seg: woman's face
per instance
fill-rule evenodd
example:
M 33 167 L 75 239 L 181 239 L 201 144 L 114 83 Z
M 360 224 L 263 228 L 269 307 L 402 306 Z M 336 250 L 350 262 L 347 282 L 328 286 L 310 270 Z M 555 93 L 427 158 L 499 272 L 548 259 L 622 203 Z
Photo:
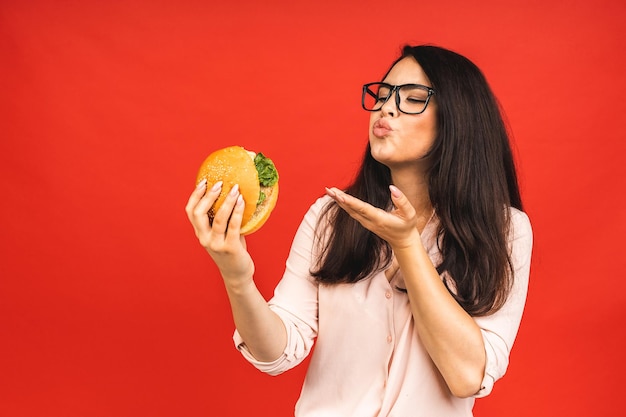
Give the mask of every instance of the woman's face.
M 371 113 L 369 128 L 369 141 L 373 158 L 393 170 L 397 168 L 416 167 L 416 162 L 421 160 L 426 155 L 433 145 L 437 133 L 436 112 L 436 106 L 435 99 L 431 99 L 425 111 L 419 114 L 404 114 L 397 109 L 395 95 L 387 100 L 380 110 Z M 432 87 L 429 80 L 418 63 L 410 56 L 399 61 L 390 71 L 383 82 L 393 85 L 414 84 L 419 84 Z

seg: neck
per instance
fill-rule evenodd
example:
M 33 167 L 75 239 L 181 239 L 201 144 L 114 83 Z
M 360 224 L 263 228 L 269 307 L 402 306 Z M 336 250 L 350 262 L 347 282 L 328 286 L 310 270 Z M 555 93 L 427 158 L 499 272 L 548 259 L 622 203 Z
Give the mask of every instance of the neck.
M 430 199 L 427 179 L 425 174 L 419 174 L 414 172 L 410 173 L 405 171 L 403 172 L 396 172 L 392 171 L 392 178 L 393 184 L 403 192 L 414 208 L 418 217 L 418 221 L 423 218 L 427 221 L 431 214 L 433 208 Z

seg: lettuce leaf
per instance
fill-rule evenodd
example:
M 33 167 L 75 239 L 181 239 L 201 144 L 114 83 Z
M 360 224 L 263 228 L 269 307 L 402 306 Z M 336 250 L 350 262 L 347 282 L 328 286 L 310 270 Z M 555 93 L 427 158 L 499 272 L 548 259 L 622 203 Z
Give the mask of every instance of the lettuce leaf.
M 274 186 L 278 181 L 278 174 L 274 164 L 272 160 L 266 157 L 261 153 L 257 153 L 254 159 L 254 162 L 258 173 L 259 181 L 261 186 L 270 187 Z
M 266 194 L 262 191 L 260 191 L 259 196 L 259 197 L 256 204 L 257 206 L 261 204 L 265 201 L 266 197 Z

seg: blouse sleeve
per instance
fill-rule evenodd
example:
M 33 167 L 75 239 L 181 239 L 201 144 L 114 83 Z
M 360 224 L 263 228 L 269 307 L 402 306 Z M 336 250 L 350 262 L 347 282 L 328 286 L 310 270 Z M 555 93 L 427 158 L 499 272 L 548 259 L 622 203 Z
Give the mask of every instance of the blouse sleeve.
M 509 361 L 509 355 L 519 327 L 526 299 L 528 289 L 533 237 L 529 217 L 524 213 L 515 209 L 511 209 L 511 215 L 512 227 L 509 240 L 514 273 L 514 280 L 511 292 L 504 306 L 492 315 L 474 318 L 481 329 L 486 351 L 486 365 L 485 374 L 480 391 L 474 396 L 478 398 L 483 397 L 491 393 L 494 383 L 505 374 Z
M 319 215 L 324 206 L 331 200 L 327 197 L 322 197 L 313 204 L 305 215 L 295 235 L 286 264 L 286 268 L 283 277 L 275 289 L 273 297 L 268 303 L 270 307 L 282 320 L 287 331 L 287 345 L 282 355 L 273 362 L 260 362 L 252 356 L 236 329 L 233 338 L 236 347 L 251 364 L 261 371 L 273 375 L 277 375 L 294 367 L 303 361 L 310 352 L 317 334 L 318 326 L 318 285 L 310 273 L 314 257 L 315 230 Z

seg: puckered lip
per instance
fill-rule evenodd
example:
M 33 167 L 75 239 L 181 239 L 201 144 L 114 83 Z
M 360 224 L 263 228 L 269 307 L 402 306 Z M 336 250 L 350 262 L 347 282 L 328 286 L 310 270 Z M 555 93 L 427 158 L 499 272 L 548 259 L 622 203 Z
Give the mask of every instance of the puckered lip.
M 372 132 L 376 137 L 380 137 L 381 138 L 385 136 L 390 132 L 393 130 L 390 125 L 388 121 L 384 119 L 379 119 L 373 124 L 372 128 Z
M 379 119 L 374 123 L 373 128 L 380 128 L 388 130 L 392 130 L 390 125 L 387 120 L 383 119 Z

